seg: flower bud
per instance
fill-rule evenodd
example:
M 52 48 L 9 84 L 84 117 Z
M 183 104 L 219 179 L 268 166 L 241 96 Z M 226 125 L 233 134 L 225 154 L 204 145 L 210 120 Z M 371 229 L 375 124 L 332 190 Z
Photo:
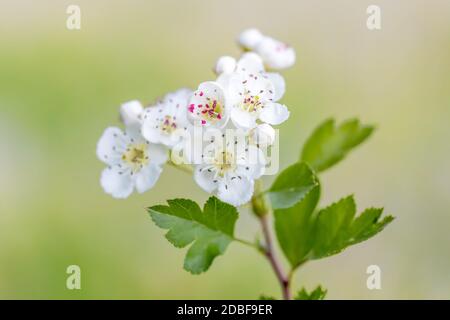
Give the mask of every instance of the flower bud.
M 224 74 L 229 74 L 235 71 L 236 65 L 236 61 L 233 57 L 227 56 L 223 56 L 218 59 L 214 70 L 217 75 Z
M 263 38 L 264 37 L 262 33 L 257 29 L 253 28 L 249 29 L 245 29 L 239 36 L 238 39 L 238 43 L 243 47 L 246 49 L 253 50 Z

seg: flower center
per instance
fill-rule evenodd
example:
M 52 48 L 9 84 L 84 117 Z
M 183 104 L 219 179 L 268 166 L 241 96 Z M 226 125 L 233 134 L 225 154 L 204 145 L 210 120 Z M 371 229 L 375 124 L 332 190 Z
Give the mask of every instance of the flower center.
M 194 108 L 197 107 L 197 114 L 201 116 L 202 120 L 201 121 L 202 124 L 206 124 L 207 121 L 214 123 L 222 119 L 223 113 L 223 107 L 221 103 L 215 99 L 211 99 L 210 97 L 206 97 L 206 102 L 202 104 L 192 104 L 189 106 L 189 110 L 191 113 L 194 112 Z
M 132 170 L 132 171 L 136 172 L 137 171 L 141 168 L 148 163 L 149 159 L 146 152 L 146 144 L 144 143 L 140 143 L 142 144 L 138 144 L 130 145 L 127 149 L 122 155 L 122 159 L 125 163 L 129 164 Z
M 177 127 L 175 120 L 176 120 L 176 117 L 173 117 L 169 115 L 166 115 L 162 122 L 161 129 L 164 133 L 171 134 Z
M 262 102 L 260 101 L 260 97 L 258 96 L 254 96 L 247 93 L 244 97 L 244 99 L 241 105 L 242 109 L 247 112 L 251 113 L 254 112 L 258 112 L 263 106 Z

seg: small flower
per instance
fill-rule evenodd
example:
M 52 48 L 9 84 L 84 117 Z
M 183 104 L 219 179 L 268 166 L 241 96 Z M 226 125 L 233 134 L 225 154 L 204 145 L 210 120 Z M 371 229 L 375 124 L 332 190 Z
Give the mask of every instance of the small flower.
M 188 118 L 196 125 L 221 128 L 225 126 L 228 120 L 228 111 L 226 105 L 226 99 L 224 90 L 220 84 L 212 81 L 211 81 L 201 83 L 196 91 L 192 95 L 188 107 Z
M 147 140 L 153 143 L 160 143 L 170 147 L 172 147 L 182 139 L 183 133 L 189 129 L 191 125 L 187 118 L 187 112 L 188 100 L 192 93 L 192 91 L 188 89 L 181 89 L 176 92 L 167 94 L 163 99 L 163 100 L 156 105 L 145 109 L 144 114 L 143 112 L 142 134 Z
M 255 53 L 245 53 L 238 62 L 235 72 L 228 74 L 221 74 L 217 80 L 226 90 L 227 100 L 231 108 L 230 115 L 232 121 L 237 127 L 245 129 L 251 129 L 257 126 L 258 121 L 274 125 L 282 124 L 289 116 L 289 112 L 286 106 L 275 102 L 281 98 L 284 93 L 285 87 L 284 80 L 281 75 L 272 73 L 266 73 L 261 59 Z
M 263 61 L 260 56 L 253 52 L 247 52 L 242 55 L 237 63 L 234 59 L 234 63 L 230 62 L 226 69 L 225 67 L 220 68 L 216 68 L 216 72 L 219 77 L 217 81 L 227 88 L 230 79 L 233 73 L 237 73 L 245 75 L 248 74 L 259 74 L 268 79 L 273 84 L 274 90 L 274 101 L 280 100 L 283 96 L 285 92 L 286 87 L 284 78 L 278 73 L 272 72 L 266 72 L 264 66 Z M 230 57 L 222 57 L 217 61 L 217 65 L 222 65 L 227 62 L 220 60 L 228 60 L 224 58 L 232 58 Z M 233 70 L 231 70 L 231 66 L 235 66 Z M 217 71 L 222 70 L 222 73 Z
M 198 185 L 207 192 L 216 194 L 221 200 L 235 206 L 239 206 L 246 203 L 251 199 L 254 189 L 254 180 L 259 178 L 264 173 L 265 165 L 264 155 L 261 150 L 251 145 L 246 148 L 234 148 L 234 143 L 230 143 L 223 148 L 220 147 L 211 149 L 203 155 L 204 162 L 196 166 L 194 174 L 194 178 Z
M 152 188 L 158 179 L 162 170 L 161 165 L 167 161 L 167 149 L 160 145 L 151 144 L 142 137 L 138 130 L 134 128 L 129 128 L 124 133 L 121 129 L 114 127 L 109 127 L 104 132 L 97 145 L 97 157 L 109 166 L 102 171 L 100 182 L 105 192 L 116 198 L 126 198 L 136 189 L 140 194 Z
M 245 49 L 253 51 L 259 55 L 260 55 L 263 60 L 265 65 L 270 69 L 276 70 L 285 69 L 293 66 L 296 60 L 295 50 L 290 46 L 280 41 L 268 36 L 262 35 L 257 29 L 248 29 L 241 33 L 238 39 L 239 44 Z
M 144 109 L 142 105 L 139 101 L 135 100 L 132 100 L 121 105 L 120 110 L 120 117 L 122 121 L 126 127 L 135 126 L 139 126 L 141 122 L 141 116 Z

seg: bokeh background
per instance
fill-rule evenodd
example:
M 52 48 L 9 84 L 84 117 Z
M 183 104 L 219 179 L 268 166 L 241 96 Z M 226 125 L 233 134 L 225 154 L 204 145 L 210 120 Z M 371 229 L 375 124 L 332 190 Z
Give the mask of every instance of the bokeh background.
M 104 194 L 98 182 L 102 164 L 95 158 L 95 145 L 105 127 L 118 124 L 118 107 L 122 102 L 133 99 L 149 102 L 169 91 L 185 86 L 193 88 L 199 83 L 213 78 L 211 70 L 217 57 L 224 54 L 239 55 L 234 39 L 242 29 L 254 26 L 289 43 L 297 49 L 298 64 L 284 73 L 288 87 L 284 102 L 291 110 L 291 119 L 280 127 L 281 161 L 282 168 L 297 159 L 301 145 L 314 127 L 326 118 L 335 117 L 340 120 L 355 116 L 378 126 L 375 135 L 343 162 L 323 175 L 324 194 L 322 206 L 354 192 L 359 207 L 380 206 L 397 217 L 394 223 L 378 236 L 337 256 L 308 264 L 296 275 L 294 287 L 324 285 L 330 299 L 391 299 L 450 298 L 450 2 L 413 0 L 341 1 L 244 1 L 238 0 L 216 1 L 133 0 L 129 1 L 46 1 L 0 0 L 0 298 L 113 299 L 216 298 L 233 299 L 256 298 L 262 293 L 279 296 L 279 289 L 269 266 L 262 256 L 238 244 L 232 244 L 224 257 L 218 258 L 206 274 L 194 276 L 181 269 L 185 250 L 174 249 L 163 237 L 164 232 L 153 225 L 144 208 L 177 197 L 190 197 L 202 203 L 208 196 L 197 187 L 189 175 L 168 167 L 155 188 L 144 195 L 134 195 L 125 201 L 116 200 Z M 366 7 L 375 3 L 382 8 L 382 30 L 370 32 L 366 27 Z M 72 264 L 80 265 L 82 274 L 82 290 L 66 290 L 66 267 Z M 372 264 L 380 265 L 382 272 L 382 289 L 371 291 L 366 288 L 366 267 Z M 255 220 L 243 209 L 238 225 L 239 236 L 252 240 L 257 230 Z M 71 3 L 81 6 L 81 31 L 66 30 L 66 9 Z

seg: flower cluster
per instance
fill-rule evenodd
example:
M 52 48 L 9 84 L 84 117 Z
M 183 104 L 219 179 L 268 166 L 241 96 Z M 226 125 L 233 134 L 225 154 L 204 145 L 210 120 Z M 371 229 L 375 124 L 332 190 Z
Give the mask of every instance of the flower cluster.
M 153 187 L 161 174 L 163 165 L 168 161 L 176 163 L 176 154 L 192 167 L 194 179 L 199 186 L 207 192 L 217 195 L 221 200 L 236 206 L 244 204 L 250 200 L 254 191 L 254 180 L 264 175 L 266 163 L 265 152 L 275 141 L 275 130 L 272 126 L 281 124 L 289 118 L 288 108 L 279 102 L 285 91 L 285 82 L 283 77 L 275 71 L 292 66 L 295 61 L 295 53 L 292 48 L 279 41 L 264 35 L 254 28 L 241 33 L 237 41 L 246 50 L 238 60 L 229 56 L 219 57 L 214 69 L 217 77 L 214 81 L 201 82 L 196 90 L 182 89 L 168 94 L 158 101 L 146 107 L 137 101 L 131 101 L 121 105 L 120 114 L 125 130 L 114 127 L 107 128 L 97 144 L 97 157 L 108 166 L 102 172 L 100 181 L 104 191 L 116 198 L 126 198 L 135 190 L 140 193 L 147 191 Z M 192 146 L 200 139 L 200 147 Z M 200 137 L 195 133 L 201 130 Z

